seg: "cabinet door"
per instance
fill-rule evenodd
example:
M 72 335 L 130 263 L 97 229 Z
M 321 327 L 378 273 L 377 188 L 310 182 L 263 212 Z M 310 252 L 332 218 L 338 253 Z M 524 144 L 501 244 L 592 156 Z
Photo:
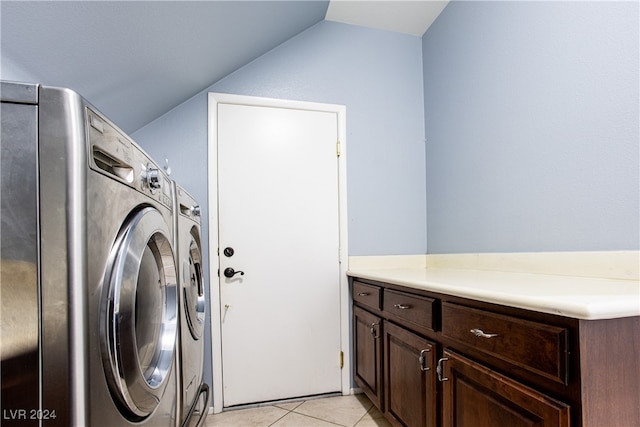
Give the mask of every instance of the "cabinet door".
M 425 339 L 389 322 L 384 322 L 384 357 L 386 405 L 385 413 L 392 422 L 397 425 L 412 427 L 436 427 L 437 415 L 435 367 L 435 344 Z
M 550 398 L 543 394 L 523 385 L 488 368 L 463 357 L 449 350 L 444 350 L 444 357 L 439 363 L 438 369 L 442 364 L 443 400 L 443 427 L 493 427 L 498 426 L 521 427 L 566 427 L 570 426 L 569 415 L 569 406 Z
M 381 318 L 359 308 L 354 306 L 353 311 L 354 337 L 354 370 L 355 380 L 365 393 L 376 406 L 382 410 L 382 336 L 381 337 L 382 327 Z

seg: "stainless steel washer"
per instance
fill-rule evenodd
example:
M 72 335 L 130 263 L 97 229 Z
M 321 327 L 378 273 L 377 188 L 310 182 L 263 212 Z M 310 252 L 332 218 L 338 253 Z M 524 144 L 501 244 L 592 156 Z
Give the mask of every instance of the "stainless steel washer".
M 2 82 L 2 318 L 2 391 L 3 425 L 36 425 L 42 419 L 57 425 L 126 426 L 176 426 L 180 396 L 177 390 L 176 350 L 178 319 L 177 267 L 173 245 L 173 211 L 170 180 L 152 159 L 126 135 L 75 92 L 66 89 Z
M 209 391 L 208 386 L 203 382 L 204 344 L 204 332 L 206 313 L 204 281 L 203 275 L 200 224 L 200 207 L 193 197 L 175 182 L 173 184 L 176 246 L 178 254 L 179 280 L 180 343 L 179 348 L 181 395 L 180 424 L 185 426 L 194 423 L 199 426 L 203 425 L 208 411 Z

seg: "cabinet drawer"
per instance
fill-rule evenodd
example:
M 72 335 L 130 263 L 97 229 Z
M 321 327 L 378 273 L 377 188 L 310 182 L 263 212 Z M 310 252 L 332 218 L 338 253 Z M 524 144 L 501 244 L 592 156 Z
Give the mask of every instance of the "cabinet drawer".
M 408 323 L 420 329 L 434 330 L 433 313 L 434 299 L 415 295 L 399 291 L 385 289 L 383 299 L 383 310 L 402 323 Z
M 381 310 L 381 288 L 377 286 L 362 283 L 358 281 L 354 280 L 352 289 L 354 301 L 372 308 L 376 310 Z
M 561 383 L 567 384 L 567 330 L 564 328 L 526 320 L 448 303 L 442 303 L 442 335 L 469 345 L 484 352 Z

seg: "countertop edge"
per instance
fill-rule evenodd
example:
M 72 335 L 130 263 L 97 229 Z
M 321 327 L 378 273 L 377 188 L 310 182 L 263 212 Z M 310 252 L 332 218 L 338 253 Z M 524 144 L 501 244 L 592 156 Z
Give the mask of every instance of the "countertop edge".
M 500 272 L 490 272 L 477 270 L 436 269 L 418 268 L 399 268 L 395 269 L 351 269 L 347 271 L 347 276 L 387 283 L 490 303 L 583 320 L 599 320 L 640 316 L 640 283 L 632 280 L 608 280 L 577 277 L 553 276 L 522 273 Z M 574 285 L 583 283 L 593 286 L 594 280 L 597 285 L 607 286 L 613 283 L 623 288 L 620 293 L 610 293 L 604 298 L 589 298 L 591 295 L 576 291 L 563 295 L 532 295 L 517 287 L 524 277 L 529 281 L 539 280 L 542 284 L 560 280 L 571 280 Z M 504 284 L 491 289 L 480 287 L 471 280 L 464 282 L 465 275 L 489 281 L 493 280 L 493 276 L 499 275 L 499 280 Z M 510 278 L 515 286 L 503 286 Z
M 633 280 L 640 281 L 640 250 L 619 250 L 617 251 L 588 251 L 542 252 L 488 253 L 455 253 L 433 254 L 399 255 L 349 256 L 349 269 L 354 270 L 387 268 L 446 268 L 528 273 L 536 273 L 563 276 Z

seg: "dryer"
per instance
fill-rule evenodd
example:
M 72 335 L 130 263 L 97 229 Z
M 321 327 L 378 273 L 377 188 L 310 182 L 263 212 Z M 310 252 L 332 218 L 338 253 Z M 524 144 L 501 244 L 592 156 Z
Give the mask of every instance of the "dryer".
M 179 282 L 179 312 L 180 316 L 179 345 L 181 404 L 179 415 L 180 425 L 203 425 L 208 412 L 209 388 L 203 380 L 204 356 L 204 337 L 206 310 L 200 220 L 201 213 L 200 206 L 192 196 L 177 183 L 173 182 L 175 232 L 178 257 Z
M 54 425 L 129 426 L 176 426 L 180 395 L 177 388 L 176 350 L 178 319 L 177 267 L 173 245 L 173 205 L 170 180 L 158 165 L 120 129 L 72 90 L 29 84 L 2 82 L 2 194 L 2 391 L 3 425 L 35 425 L 43 419 Z

